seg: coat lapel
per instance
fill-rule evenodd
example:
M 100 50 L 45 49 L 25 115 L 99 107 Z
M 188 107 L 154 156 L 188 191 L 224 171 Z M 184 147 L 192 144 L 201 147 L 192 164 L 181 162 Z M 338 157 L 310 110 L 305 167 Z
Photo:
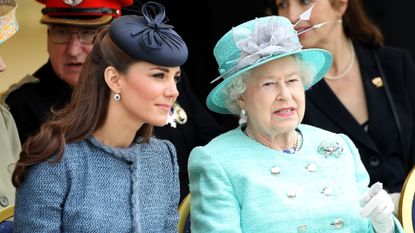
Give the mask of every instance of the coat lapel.
M 307 91 L 307 99 L 315 105 L 322 112 L 338 126 L 338 128 L 343 129 L 350 138 L 355 141 L 358 141 L 372 150 L 379 153 L 376 146 L 372 140 L 338 99 L 323 79 L 320 82 Z M 333 108 L 333 106 L 338 106 L 338 108 Z

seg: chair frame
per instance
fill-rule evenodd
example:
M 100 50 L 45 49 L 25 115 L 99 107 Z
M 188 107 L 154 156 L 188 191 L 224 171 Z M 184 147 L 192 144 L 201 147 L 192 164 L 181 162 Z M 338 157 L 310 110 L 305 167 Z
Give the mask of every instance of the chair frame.
M 10 205 L 4 208 L 5 209 L 0 210 L 0 222 L 2 222 L 8 219 L 13 217 L 14 215 L 14 207 L 16 206 L 12 205 Z
M 187 218 L 188 218 L 190 211 L 190 193 L 186 195 L 186 196 L 181 202 L 178 208 L 179 216 L 178 231 L 179 233 L 183 233 Z
M 413 206 L 414 197 L 415 191 L 415 166 L 410 172 L 407 177 L 403 186 L 400 198 L 399 206 L 399 210 L 398 217 L 406 233 L 414 233 L 414 226 L 412 221 L 413 217 L 412 214 L 412 210 L 415 206 Z

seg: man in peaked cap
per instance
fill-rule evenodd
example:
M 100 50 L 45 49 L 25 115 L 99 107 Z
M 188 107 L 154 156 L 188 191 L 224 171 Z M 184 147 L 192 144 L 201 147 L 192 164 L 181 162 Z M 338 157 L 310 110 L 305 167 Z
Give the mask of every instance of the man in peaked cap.
M 28 75 L 17 84 L 12 85 L 5 94 L 4 100 L 15 120 L 18 130 L 20 139 L 22 144 L 31 136 L 39 130 L 41 124 L 47 120 L 52 110 L 59 109 L 67 103 L 71 95 L 73 88 L 77 82 L 84 62 L 92 47 L 93 40 L 99 28 L 104 25 L 108 24 L 115 18 L 120 17 L 122 8 L 132 4 L 134 0 L 35 0 L 45 5 L 42 11 L 41 23 L 48 25 L 47 36 L 47 49 L 49 54 L 49 58 L 46 64 L 39 69 L 32 75 Z
M 4 106 L 0 104 L 0 150 L 1 148 L 0 157 L 0 211 L 11 206 L 14 202 L 15 190 L 11 182 L 11 175 L 13 170 L 12 166 L 18 159 L 21 148 L 17 130 L 12 116 L 8 110 Z M 17 5 L 14 0 L 0 0 L 0 44 L 4 42 L 18 31 L 18 25 L 15 13 Z M 12 223 L 8 221 L 0 222 L 0 233 L 12 233 Z M 7 68 L 0 56 L 0 72 L 4 71 Z

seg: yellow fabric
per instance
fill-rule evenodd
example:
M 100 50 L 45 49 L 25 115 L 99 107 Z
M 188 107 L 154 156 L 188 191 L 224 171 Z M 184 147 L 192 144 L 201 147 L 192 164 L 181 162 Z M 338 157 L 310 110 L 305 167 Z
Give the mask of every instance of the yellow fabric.
M 404 229 L 406 233 L 414 233 L 414 225 L 413 220 L 412 222 L 413 216 L 412 216 L 414 205 L 413 207 L 413 202 L 415 191 L 415 166 L 408 175 L 403 186 L 403 187 L 400 198 L 399 209 L 399 214 L 398 216 Z
M 4 221 L 5 220 L 11 219 L 13 217 L 14 213 L 14 205 L 9 205 L 8 207 L 1 210 L 0 211 L 0 222 Z
M 0 7 L 0 44 L 9 38 L 13 35 L 18 31 L 18 24 L 16 20 L 16 16 L 15 12 L 17 7 L 17 5 L 14 1 L 10 1 L 10 5 L 7 5 L 3 3 Z
M 184 228 L 188 217 L 190 212 L 190 193 L 186 195 L 186 196 L 182 201 L 179 206 L 178 210 L 179 214 L 178 233 L 184 233 Z

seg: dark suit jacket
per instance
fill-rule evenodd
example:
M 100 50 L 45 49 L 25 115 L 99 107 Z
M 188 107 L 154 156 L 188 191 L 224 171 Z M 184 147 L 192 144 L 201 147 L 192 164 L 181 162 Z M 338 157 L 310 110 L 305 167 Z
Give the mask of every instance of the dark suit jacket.
M 72 88 L 58 77 L 53 70 L 53 69 L 49 60 L 48 62 L 36 71 L 30 79 L 30 80 L 24 79 L 14 87 L 6 92 L 5 101 L 11 112 L 16 123 L 19 134 L 20 140 L 22 144 L 31 136 L 38 132 L 42 123 L 44 123 L 51 115 L 51 108 L 56 110 L 62 108 L 70 99 L 72 92 Z
M 415 66 L 408 52 L 402 49 L 386 47 L 378 49 L 372 49 L 358 43 L 354 43 L 357 57 L 359 61 L 364 87 L 369 117 L 367 133 L 356 121 L 331 90 L 324 80 L 322 80 L 306 92 L 306 112 L 303 123 L 309 124 L 338 133 L 343 133 L 349 136 L 358 148 L 363 162 L 369 173 L 372 184 L 377 181 L 381 181 L 389 192 L 399 192 L 410 169 L 414 166 L 415 158 L 415 85 Z M 377 88 L 372 82 L 373 78 L 381 76 L 372 51 L 377 54 L 385 76 L 381 78 L 389 87 L 401 129 L 401 133 L 399 132 L 396 121 L 393 115 L 392 107 L 386 95 L 385 85 Z M 407 155 L 403 154 L 403 144 Z

